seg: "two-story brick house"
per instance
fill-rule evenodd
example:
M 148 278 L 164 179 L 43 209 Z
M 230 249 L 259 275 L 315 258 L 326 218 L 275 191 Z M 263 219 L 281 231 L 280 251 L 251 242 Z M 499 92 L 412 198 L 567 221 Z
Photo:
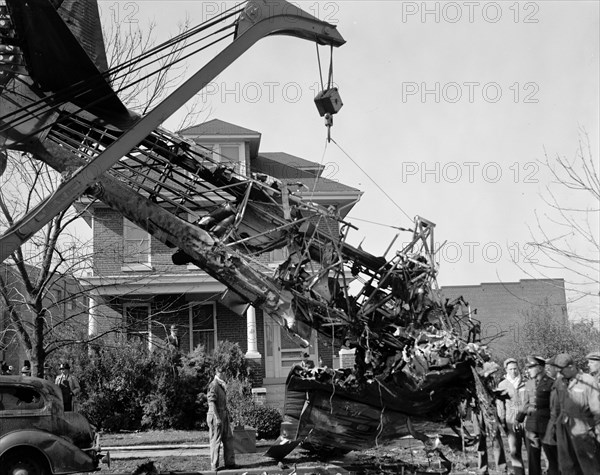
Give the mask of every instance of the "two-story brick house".
M 222 339 L 239 343 L 256 370 L 255 385 L 265 391 L 268 404 L 278 404 L 281 399 L 282 384 L 292 365 L 300 360 L 302 351 L 275 322 L 250 306 L 242 317 L 223 305 L 219 300 L 226 289 L 223 285 L 193 265 L 175 266 L 170 259 L 174 251 L 100 202 L 91 204 L 88 222 L 93 231 L 93 271 L 87 282 L 94 296 L 90 301 L 89 333 L 95 335 L 113 327 L 127 335 L 144 339 L 152 347 L 163 346 L 171 324 L 177 324 L 181 349 L 188 352 L 201 343 L 210 351 Z M 286 153 L 264 153 L 259 151 L 261 133 L 218 120 L 211 121 L 184 129 L 179 134 L 212 151 L 214 160 L 228 163 L 239 173 L 247 175 L 251 172 L 264 173 L 287 183 L 296 194 L 310 196 L 310 200 L 328 206 L 335 206 L 344 217 L 360 197 L 360 191 L 322 176 L 324 168 L 318 164 Z M 331 366 L 337 351 L 323 338 L 312 336 L 310 350 L 311 358 Z M 284 258 L 284 251 L 279 250 L 262 257 L 273 270 Z

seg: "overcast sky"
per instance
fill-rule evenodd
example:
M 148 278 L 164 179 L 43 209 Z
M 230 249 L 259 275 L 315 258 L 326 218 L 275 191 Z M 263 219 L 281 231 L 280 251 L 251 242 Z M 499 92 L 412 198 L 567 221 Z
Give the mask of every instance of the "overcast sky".
M 218 118 L 262 133 L 261 152 L 282 151 L 326 165 L 326 176 L 362 190 L 364 194 L 348 218 L 361 229 L 350 240 L 376 255 L 384 252 L 396 232 L 391 226 L 410 227 L 416 214 L 436 223 L 436 242 L 446 244 L 439 252 L 441 285 L 518 281 L 523 278 L 540 277 L 525 260 L 538 258 L 527 245 L 537 212 L 544 221 L 548 208 L 541 197 L 551 180 L 542 163 L 545 154 L 574 158 L 583 129 L 589 134 L 594 161 L 598 162 L 599 99 L 599 1 L 487 2 L 305 1 L 295 3 L 310 13 L 335 24 L 347 43 L 334 51 L 334 79 L 345 105 L 335 117 L 332 136 L 337 143 L 326 144 L 326 130 L 312 100 L 320 86 L 315 44 L 294 38 L 273 37 L 262 40 L 214 81 L 201 97 L 204 109 L 198 121 Z M 104 19 L 135 22 L 144 29 L 150 20 L 157 20 L 159 40 L 165 39 L 187 15 L 195 25 L 226 9 L 232 3 L 170 0 L 126 2 L 99 1 Z M 572 316 L 598 315 L 598 297 L 570 307 Z M 556 189 L 557 197 L 569 207 L 574 203 L 597 208 L 599 203 L 581 201 L 573 194 Z M 324 73 L 329 63 L 329 48 L 320 48 Z M 167 128 L 176 129 L 181 119 L 181 113 L 166 122 Z M 573 280 L 567 271 L 554 270 L 547 275 Z M 202 64 L 200 60 L 188 63 L 189 74 Z M 589 253 L 581 243 L 573 241 L 579 251 Z M 565 231 L 547 226 L 556 235 Z

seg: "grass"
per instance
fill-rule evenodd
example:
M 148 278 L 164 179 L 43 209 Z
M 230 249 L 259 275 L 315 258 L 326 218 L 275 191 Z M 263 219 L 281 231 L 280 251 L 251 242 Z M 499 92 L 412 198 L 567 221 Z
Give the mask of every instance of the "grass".
M 281 466 L 274 460 L 263 455 L 267 447 L 261 446 L 258 453 L 244 454 L 236 454 L 236 463 L 252 474 L 261 474 L 264 470 L 279 469 L 281 473 L 289 473 L 295 465 L 307 467 L 321 466 L 329 464 L 347 468 L 353 473 L 368 475 L 401 473 L 403 467 L 406 474 L 425 473 L 440 473 L 440 458 L 435 454 L 426 454 L 421 443 L 412 439 L 404 439 L 377 448 L 353 452 L 341 457 L 334 457 L 324 460 L 299 448 L 287 456 Z M 152 461 L 159 472 L 203 472 L 211 468 L 207 449 L 200 455 L 193 456 L 177 455 L 175 450 L 170 456 L 128 459 L 113 459 L 110 469 L 103 465 L 97 475 L 108 475 L 122 473 L 131 473 L 142 464 Z M 201 431 L 174 431 L 169 430 L 110 434 L 101 434 L 101 442 L 104 447 L 164 444 L 172 445 L 201 444 L 208 444 L 208 433 Z M 453 462 L 453 473 L 475 473 L 477 455 L 472 448 L 466 454 L 446 448 L 443 453 Z M 262 445 L 266 441 L 257 441 Z
M 207 431 L 162 430 L 153 430 L 141 432 L 109 433 L 100 433 L 101 446 L 106 447 L 133 446 L 165 444 L 169 445 L 184 444 L 207 444 L 209 439 Z

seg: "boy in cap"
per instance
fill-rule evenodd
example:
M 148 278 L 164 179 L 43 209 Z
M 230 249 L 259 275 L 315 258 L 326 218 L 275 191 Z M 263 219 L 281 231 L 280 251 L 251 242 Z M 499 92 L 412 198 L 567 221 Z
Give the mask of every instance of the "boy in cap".
M 233 434 L 230 423 L 227 405 L 226 390 L 226 385 L 223 379 L 223 374 L 224 368 L 218 365 L 215 369 L 215 375 L 208 388 L 207 397 L 209 407 L 207 415 L 207 424 L 209 428 L 211 469 L 217 471 L 219 467 L 219 460 L 220 456 L 219 452 L 221 443 L 223 444 L 223 449 L 225 468 L 237 468 L 233 444 Z
M 573 358 L 567 353 L 556 355 L 555 364 L 560 370 L 562 382 L 556 385 L 556 397 L 553 401 L 551 410 L 556 419 L 556 430 L 559 466 L 562 474 L 600 474 L 600 387 L 595 379 L 590 375 L 580 372 L 575 365 Z
M 595 377 L 596 381 L 600 384 L 600 351 L 596 351 L 588 354 L 586 357 L 588 361 L 588 365 L 590 370 L 590 374 Z
M 528 356 L 526 360 L 526 366 L 529 378 L 525 385 L 524 405 L 522 411 L 516 418 L 521 421 L 525 420 L 525 442 L 527 453 L 529 475 L 542 475 L 541 460 L 541 452 L 543 448 L 549 463 L 548 475 L 558 475 L 558 463 L 555 448 L 542 443 L 550 417 L 550 396 L 554 381 L 546 373 L 544 369 L 546 363 L 544 358 L 537 356 Z
M 504 368 L 506 372 L 506 376 L 498 385 L 497 389 L 505 393 L 509 399 L 497 400 L 497 411 L 498 417 L 507 434 L 510 455 L 513 468 L 515 475 L 524 475 L 524 471 L 522 455 L 523 431 L 522 425 L 517 419 L 517 414 L 522 410 L 525 388 L 524 382 L 522 380 L 517 361 L 513 358 L 509 358 L 504 361 Z

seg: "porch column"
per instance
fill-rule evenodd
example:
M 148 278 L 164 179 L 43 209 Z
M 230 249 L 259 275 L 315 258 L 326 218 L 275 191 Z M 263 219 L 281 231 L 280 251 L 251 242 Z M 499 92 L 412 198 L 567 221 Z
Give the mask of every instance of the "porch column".
M 97 335 L 98 331 L 97 306 L 98 304 L 96 299 L 89 296 L 88 299 L 88 337 L 92 338 Z
M 254 307 L 249 305 L 246 311 L 247 325 L 247 341 L 248 349 L 246 354 L 246 358 L 255 359 L 261 359 L 261 354 L 258 352 L 257 345 L 256 313 Z

